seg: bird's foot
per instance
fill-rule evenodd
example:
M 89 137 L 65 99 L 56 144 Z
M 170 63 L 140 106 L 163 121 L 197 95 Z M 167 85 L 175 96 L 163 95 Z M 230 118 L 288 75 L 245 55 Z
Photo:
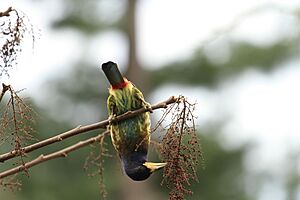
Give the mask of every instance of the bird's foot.
M 144 108 L 150 112 L 151 113 L 153 113 L 153 111 L 150 103 L 149 103 L 145 101 L 144 102 Z
M 110 115 L 108 119 L 109 123 L 109 126 L 112 125 L 113 121 L 116 117 L 116 114 L 111 114 L 113 115 Z
M 153 113 L 153 111 L 150 103 L 147 102 L 143 99 L 145 98 L 139 98 L 142 102 L 144 108 L 151 113 Z

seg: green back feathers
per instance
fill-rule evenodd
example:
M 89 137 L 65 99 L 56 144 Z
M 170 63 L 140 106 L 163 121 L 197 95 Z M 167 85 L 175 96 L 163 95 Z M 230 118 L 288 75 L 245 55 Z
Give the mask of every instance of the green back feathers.
M 137 150 L 147 151 L 150 139 L 150 120 L 149 113 L 145 113 L 140 115 L 126 120 L 121 122 L 115 123 L 111 125 L 111 133 L 112 141 L 117 151 L 119 152 L 120 156 L 125 156 L 130 153 Z M 131 110 L 135 110 L 144 107 L 144 98 L 142 93 L 134 86 L 129 82 L 124 88 L 120 89 L 109 89 L 109 96 L 107 102 L 107 106 L 109 115 L 119 115 Z
M 113 114 L 118 115 L 122 114 L 130 110 L 132 110 L 137 109 L 142 107 L 141 101 L 140 101 L 136 98 L 137 94 L 137 93 L 141 93 L 138 89 L 133 87 L 132 83 L 127 83 L 129 84 L 125 87 L 121 89 L 114 89 L 110 88 L 109 90 L 109 94 L 110 94 L 108 98 L 107 103 L 109 115 Z

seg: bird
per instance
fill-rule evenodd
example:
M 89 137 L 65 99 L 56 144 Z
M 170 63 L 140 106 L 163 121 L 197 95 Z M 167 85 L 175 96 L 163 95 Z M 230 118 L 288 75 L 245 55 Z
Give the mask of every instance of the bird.
M 131 118 L 117 122 L 111 122 L 114 117 L 126 113 L 126 112 L 136 110 L 144 107 L 151 111 L 151 107 L 149 103 L 146 102 L 142 93 L 135 85 L 124 77 L 120 72 L 117 64 L 111 61 L 102 64 L 102 69 L 110 84 L 109 91 L 109 95 L 107 99 L 107 108 L 110 121 L 109 128 L 112 143 L 120 158 L 122 167 L 128 177 L 135 181 L 143 181 L 150 177 L 151 174 L 156 171 L 163 168 L 168 163 L 156 163 L 147 161 L 148 147 L 149 147 L 151 134 L 150 129 L 150 117 L 149 112 L 146 112 Z

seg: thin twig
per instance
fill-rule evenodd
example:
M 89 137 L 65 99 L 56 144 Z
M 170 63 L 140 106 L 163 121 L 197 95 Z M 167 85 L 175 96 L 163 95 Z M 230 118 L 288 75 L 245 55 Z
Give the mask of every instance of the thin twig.
M 178 147 L 178 151 L 177 153 L 178 157 L 179 157 L 181 149 L 182 138 L 184 133 L 184 128 L 186 124 L 186 101 L 183 97 L 182 103 L 183 101 L 183 109 L 181 113 L 180 112 L 180 116 L 179 120 L 181 120 L 180 130 L 179 134 Z
M 13 87 L 9 87 L 10 92 L 11 96 L 11 102 L 10 100 L 13 116 L 13 123 L 14 129 L 12 134 L 15 135 L 15 149 L 16 153 L 17 151 L 20 156 L 22 165 L 26 164 L 25 163 L 23 158 L 24 154 L 21 149 L 21 140 L 19 134 L 19 129 L 17 117 L 16 113 L 15 104 L 15 94 L 12 88 Z M 28 172 L 25 168 L 26 175 L 29 176 Z
M 70 137 L 77 135 L 81 133 L 87 132 L 98 129 L 102 128 L 106 128 L 107 124 L 108 126 L 110 122 L 118 122 L 126 119 L 131 118 L 140 114 L 146 112 L 150 110 L 155 110 L 161 108 L 165 108 L 170 104 L 172 104 L 178 101 L 178 98 L 171 96 L 170 98 L 157 104 L 153 105 L 149 108 L 142 108 L 134 111 L 130 111 L 125 113 L 110 120 L 108 119 L 92 124 L 83 126 L 79 126 L 75 128 L 44 140 L 38 142 L 20 149 L 22 153 L 28 153 L 35 150 L 43 147 L 63 140 Z M 19 151 L 14 150 L 7 153 L 0 155 L 0 162 L 2 162 L 20 155 L 20 151 Z
M 97 141 L 100 141 L 102 137 L 103 137 L 110 132 L 108 131 L 104 131 L 103 133 L 99 134 L 99 135 L 77 143 L 61 150 L 54 152 L 50 154 L 44 155 L 42 154 L 36 158 L 35 159 L 23 164 L 11 169 L 5 171 L 1 173 L 0 174 L 0 179 L 4 178 L 6 177 L 28 169 L 36 165 L 47 161 L 50 160 L 61 157 L 67 157 L 67 155 L 71 152 L 76 150 L 93 143 Z

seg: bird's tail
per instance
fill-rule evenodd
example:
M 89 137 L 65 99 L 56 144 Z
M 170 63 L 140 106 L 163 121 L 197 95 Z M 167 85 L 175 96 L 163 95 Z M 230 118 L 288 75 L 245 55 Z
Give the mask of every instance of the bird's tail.
M 116 63 L 110 61 L 106 63 L 103 63 L 102 65 L 102 69 L 104 72 L 111 85 L 114 86 L 119 85 L 125 82 L 125 81 L 121 73 L 120 72 Z

